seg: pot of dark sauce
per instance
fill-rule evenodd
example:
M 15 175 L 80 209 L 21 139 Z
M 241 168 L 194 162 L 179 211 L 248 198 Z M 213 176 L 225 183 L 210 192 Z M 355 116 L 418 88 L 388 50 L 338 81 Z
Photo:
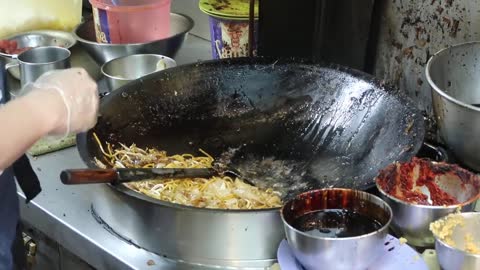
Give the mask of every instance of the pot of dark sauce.
M 347 189 L 333 188 L 315 190 L 303 193 L 288 201 L 281 210 L 281 214 L 288 243 L 298 261 L 308 270 L 319 269 L 355 270 L 366 269 L 382 254 L 384 240 L 388 233 L 388 228 L 392 219 L 392 211 L 388 204 L 378 197 L 363 191 Z

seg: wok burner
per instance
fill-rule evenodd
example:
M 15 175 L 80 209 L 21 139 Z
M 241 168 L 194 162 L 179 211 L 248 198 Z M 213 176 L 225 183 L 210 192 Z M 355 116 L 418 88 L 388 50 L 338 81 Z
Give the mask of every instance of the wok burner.
M 142 247 L 138 245 L 131 240 L 123 236 L 119 233 L 117 232 L 104 221 L 97 213 L 93 205 L 91 205 L 91 213 L 93 218 L 107 231 L 114 236 L 120 241 L 122 241 L 134 246 L 135 247 L 139 249 L 145 250 L 145 251 L 154 253 L 155 254 L 164 257 L 164 258 L 175 262 L 175 263 L 184 264 L 191 268 L 192 269 L 194 269 L 194 266 L 198 266 L 202 267 L 203 270 L 205 266 L 206 265 L 203 265 L 193 264 L 185 261 L 172 258 L 170 258 L 166 255 L 158 254 Z M 217 268 L 220 266 L 211 266 L 213 268 Z M 264 268 L 258 268 L 261 269 L 266 269 Z
M 120 240 L 132 245 L 138 248 L 143 249 L 142 247 L 136 244 L 129 239 L 128 239 L 124 237 L 118 233 L 112 228 L 96 213 L 95 209 L 92 204 L 90 208 L 91 209 L 90 214 L 91 212 L 92 216 L 103 228 L 116 237 Z
M 278 209 L 273 209 L 246 211 L 231 211 L 216 209 L 201 209 L 169 203 L 148 198 L 139 201 L 137 197 L 142 195 L 121 185 L 115 186 L 106 184 L 98 187 L 99 194 L 92 199 L 91 213 L 100 226 L 119 239 L 141 249 L 163 257 L 168 260 L 183 265 L 189 269 L 199 268 L 204 269 L 216 268 L 249 269 L 267 269 L 277 262 L 276 252 L 280 243 L 284 238 L 284 233 L 282 223 Z
M 197 265 L 180 260 L 172 258 L 170 258 L 166 255 L 158 254 L 142 247 L 138 245 L 131 240 L 123 236 L 119 233 L 117 232 L 104 221 L 97 213 L 93 205 L 91 205 L 91 211 L 90 211 L 94 219 L 107 231 L 114 236 L 120 241 L 122 241 L 134 246 L 135 247 L 144 250 L 148 252 L 151 252 L 164 258 L 168 260 L 173 261 L 178 264 L 184 264 L 187 266 L 191 269 L 194 269 L 196 265 L 197 266 L 202 267 L 200 268 L 205 269 L 205 265 Z M 212 268 L 218 268 L 218 266 L 212 266 Z M 260 268 L 263 269 L 265 268 Z

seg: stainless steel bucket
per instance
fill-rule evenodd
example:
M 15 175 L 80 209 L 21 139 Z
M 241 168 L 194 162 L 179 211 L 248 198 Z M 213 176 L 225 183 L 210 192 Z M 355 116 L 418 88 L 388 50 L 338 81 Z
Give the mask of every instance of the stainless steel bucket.
M 462 163 L 474 170 L 480 171 L 480 108 L 472 105 L 475 104 L 480 104 L 480 42 L 472 42 L 458 45 L 444 49 L 433 55 L 427 64 L 426 71 L 426 77 L 432 89 L 433 106 L 440 133 L 448 147 Z
M 212 266 L 257 269 L 267 268 L 276 262 L 276 253 L 279 245 L 284 236 L 283 224 L 280 216 L 280 209 L 234 211 L 194 208 L 156 200 L 135 192 L 123 186 L 114 187 L 110 185 L 101 185 L 100 194 L 94 198 L 93 207 L 95 212 L 113 231 L 129 241 L 151 252 L 176 260 L 180 260 L 188 263 Z

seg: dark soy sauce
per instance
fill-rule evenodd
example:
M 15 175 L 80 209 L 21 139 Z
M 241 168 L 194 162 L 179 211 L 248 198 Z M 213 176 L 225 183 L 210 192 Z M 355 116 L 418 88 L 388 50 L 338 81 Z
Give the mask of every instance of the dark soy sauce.
M 301 231 L 313 236 L 334 238 L 353 237 L 370 233 L 380 229 L 382 226 L 380 222 L 372 218 L 354 211 L 343 209 L 329 209 L 327 210 L 322 210 L 308 213 L 300 217 L 293 221 L 292 226 Z

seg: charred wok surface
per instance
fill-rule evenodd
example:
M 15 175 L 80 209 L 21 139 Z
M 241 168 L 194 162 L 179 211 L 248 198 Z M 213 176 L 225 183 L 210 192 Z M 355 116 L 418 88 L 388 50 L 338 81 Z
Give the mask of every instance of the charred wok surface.
M 103 99 L 100 110 L 101 116 L 94 130 L 103 141 L 128 143 L 135 143 L 141 147 L 155 147 L 173 153 L 198 153 L 199 147 L 237 169 L 257 185 L 261 187 L 272 187 L 286 195 L 293 195 L 308 189 L 327 187 L 368 188 L 374 184 L 373 179 L 380 169 L 397 160 L 406 160 L 412 157 L 420 147 L 424 136 L 423 118 L 412 102 L 398 92 L 383 85 L 366 74 L 337 66 L 317 64 L 293 59 L 232 59 L 199 63 L 176 68 L 153 74 L 123 87 Z M 82 158 L 91 166 L 93 157 L 101 155 L 90 133 L 78 135 L 78 145 Z

